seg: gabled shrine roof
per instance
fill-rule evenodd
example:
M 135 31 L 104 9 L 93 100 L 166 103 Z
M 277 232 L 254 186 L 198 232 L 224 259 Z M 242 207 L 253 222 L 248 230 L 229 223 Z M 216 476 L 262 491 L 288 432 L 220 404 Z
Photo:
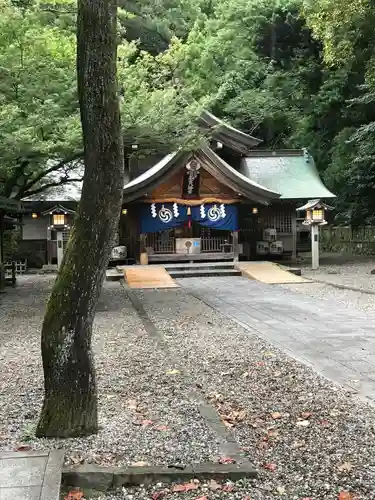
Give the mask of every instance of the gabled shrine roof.
M 216 154 L 212 149 L 206 146 L 203 146 L 193 153 L 179 152 L 170 154 L 165 157 L 155 165 L 142 174 L 131 181 L 124 187 L 123 196 L 124 202 L 129 202 L 140 198 L 147 195 L 162 182 L 179 170 L 194 156 L 201 163 L 202 167 L 223 183 L 239 194 L 254 201 L 264 204 L 269 204 L 270 201 L 279 198 L 279 194 L 267 188 L 260 185 L 237 171 Z
M 265 187 L 280 193 L 282 199 L 322 199 L 335 198 L 335 195 L 326 188 L 320 177 L 313 158 L 306 150 L 292 150 L 270 151 L 253 150 L 246 158 L 242 158 L 241 163 L 240 170 L 243 175 Z

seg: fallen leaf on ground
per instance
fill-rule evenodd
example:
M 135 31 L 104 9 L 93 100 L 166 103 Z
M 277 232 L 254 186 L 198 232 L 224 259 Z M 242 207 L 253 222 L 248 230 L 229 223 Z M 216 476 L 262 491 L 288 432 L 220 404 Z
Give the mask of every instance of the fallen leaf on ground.
M 353 469 L 353 465 L 349 462 L 346 462 L 338 466 L 338 470 L 341 472 L 349 472 Z
M 271 430 L 269 431 L 268 432 L 268 437 L 275 438 L 279 436 L 279 431 L 277 430 Z
M 196 497 L 196 499 L 194 500 L 208 500 L 208 498 L 205 494 L 204 496 Z
M 84 499 L 83 492 L 79 490 L 73 490 L 69 492 L 68 493 L 66 497 L 64 497 L 64 500 L 82 500 Z
M 311 417 L 312 415 L 312 413 L 310 412 L 303 412 L 301 415 L 301 416 L 303 419 L 307 419 Z
M 146 420 L 148 419 L 144 420 L 141 423 L 141 425 L 147 427 L 145 426 L 149 426 L 153 425 L 153 421 L 151 420 Z
M 233 492 L 234 490 L 234 486 L 229 484 L 230 485 L 226 484 L 228 485 L 224 485 L 222 489 L 225 492 Z
M 325 426 L 329 425 L 329 421 L 324 419 L 320 421 L 320 424 Z
M 221 457 L 218 461 L 218 463 L 223 464 L 228 464 L 235 463 L 235 460 L 233 458 L 229 457 Z
M 274 463 L 265 463 L 267 464 L 263 464 L 263 468 L 264 468 L 271 471 L 275 471 L 277 469 L 277 465 Z
M 246 410 L 234 410 L 230 408 L 230 409 L 229 410 L 228 407 L 224 408 L 227 412 L 225 413 L 219 414 L 223 422 L 227 427 L 231 428 L 237 424 L 244 421 L 247 415 L 247 414 Z
M 221 485 L 214 480 L 210 480 L 208 484 L 208 486 L 211 491 L 215 491 L 221 489 L 222 487 Z
M 234 426 L 234 424 L 225 419 L 223 419 L 223 423 L 226 427 L 231 428 L 235 427 Z
M 180 374 L 180 370 L 174 369 L 170 369 L 172 370 L 169 370 L 165 373 L 168 375 L 175 375 Z
M 155 429 L 159 431 L 168 431 L 169 429 L 169 427 L 164 425 L 160 426 L 157 426 Z
M 255 365 L 258 366 L 263 366 L 266 364 L 263 362 L 255 362 Z
M 173 492 L 186 492 L 198 489 L 200 485 L 193 482 L 188 482 L 190 483 L 178 484 L 180 485 L 175 485 L 172 489 Z
M 262 442 L 258 443 L 257 447 L 262 450 L 268 449 L 269 448 L 269 444 L 268 441 L 260 441 Z
M 345 491 L 341 491 L 339 494 L 338 500 L 353 500 L 353 496 L 349 492 Z
M 310 425 L 310 422 L 307 420 L 301 420 L 303 421 L 298 421 L 296 422 L 296 426 L 302 427 L 306 427 Z
M 165 491 L 160 491 L 158 492 L 154 492 L 152 495 L 151 499 L 154 500 L 158 500 L 167 494 L 166 493 Z
M 273 356 L 274 356 L 274 353 L 270 351 L 266 351 L 268 352 L 264 352 L 263 355 L 268 357 Z
M 273 412 L 271 415 L 273 419 L 280 419 L 282 416 L 280 412 Z
M 131 466 L 136 467 L 144 467 L 152 465 L 148 462 L 144 461 L 138 461 L 133 463 L 132 462 Z
M 32 450 L 32 447 L 28 445 L 22 445 L 18 447 L 17 446 L 16 451 L 28 451 Z

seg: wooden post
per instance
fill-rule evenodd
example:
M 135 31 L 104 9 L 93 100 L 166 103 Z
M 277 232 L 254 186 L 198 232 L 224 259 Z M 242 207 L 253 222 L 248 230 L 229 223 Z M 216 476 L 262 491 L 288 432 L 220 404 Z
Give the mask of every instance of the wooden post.
M 292 261 L 296 263 L 297 257 L 297 225 L 296 210 L 294 205 L 293 204 L 292 220 L 291 218 L 292 226 Z
M 234 255 L 233 260 L 234 262 L 238 262 L 239 260 L 239 250 L 238 235 L 238 231 L 234 231 L 233 233 L 232 231 L 233 247 L 233 251 Z
M 139 262 L 141 265 L 145 265 L 148 264 L 147 254 L 146 249 L 146 234 L 142 233 L 140 235 L 140 249 Z M 147 258 L 147 263 L 146 261 Z

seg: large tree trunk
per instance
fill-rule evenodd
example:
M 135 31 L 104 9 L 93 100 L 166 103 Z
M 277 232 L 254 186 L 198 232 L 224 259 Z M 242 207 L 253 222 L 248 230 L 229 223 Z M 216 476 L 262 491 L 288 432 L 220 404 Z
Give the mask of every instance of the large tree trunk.
M 98 432 L 97 393 L 91 345 L 92 326 L 96 305 L 103 281 L 120 215 L 124 177 L 123 152 L 116 78 L 117 45 L 116 24 L 117 0 L 78 0 L 77 61 L 78 87 L 84 143 L 85 170 L 81 200 L 76 223 L 48 304 L 42 329 L 42 351 L 44 374 L 45 396 L 37 432 L 37 436 L 58 437 L 80 436 Z

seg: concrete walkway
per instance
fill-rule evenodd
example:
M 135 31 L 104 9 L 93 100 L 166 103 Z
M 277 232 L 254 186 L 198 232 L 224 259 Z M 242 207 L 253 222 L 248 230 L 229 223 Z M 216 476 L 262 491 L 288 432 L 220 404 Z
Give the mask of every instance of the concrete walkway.
M 15 452 L 0 452 L 0 500 L 58 500 L 60 495 L 61 474 L 64 452 L 58 450 L 53 452 L 43 451 Z
M 365 315 L 353 309 L 343 308 L 338 304 L 292 292 L 281 287 L 263 284 L 240 277 L 221 278 L 192 278 L 179 280 L 179 283 L 199 298 L 222 313 L 236 320 L 247 329 L 279 347 L 297 359 L 309 365 L 329 379 L 342 385 L 363 397 L 375 402 L 375 315 Z

